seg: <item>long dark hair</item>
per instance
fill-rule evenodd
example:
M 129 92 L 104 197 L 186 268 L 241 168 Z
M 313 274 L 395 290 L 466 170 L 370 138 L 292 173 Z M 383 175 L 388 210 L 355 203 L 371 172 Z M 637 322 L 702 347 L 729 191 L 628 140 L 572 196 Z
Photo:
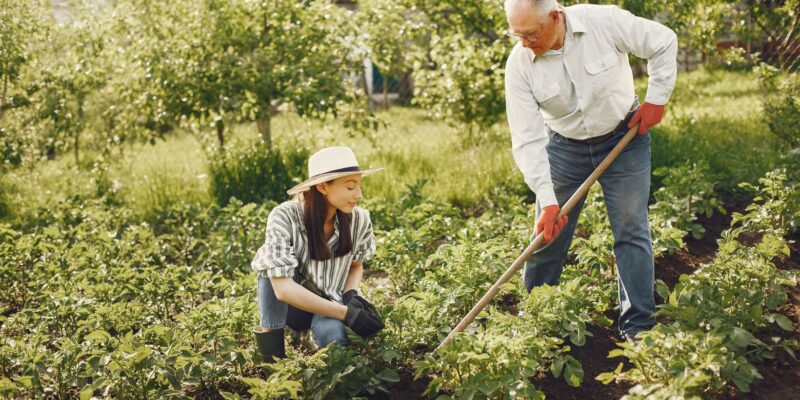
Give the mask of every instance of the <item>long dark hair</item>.
M 324 228 L 325 218 L 327 214 L 328 205 L 324 195 L 317 190 L 316 186 L 312 186 L 310 190 L 303 192 L 304 200 L 304 222 L 306 229 L 311 259 L 321 261 L 332 258 L 331 253 L 324 236 Z M 351 215 L 343 212 L 337 209 L 336 213 L 339 223 L 339 237 L 334 251 L 335 257 L 340 257 L 349 253 L 352 249 L 352 240 L 350 231 L 351 221 Z

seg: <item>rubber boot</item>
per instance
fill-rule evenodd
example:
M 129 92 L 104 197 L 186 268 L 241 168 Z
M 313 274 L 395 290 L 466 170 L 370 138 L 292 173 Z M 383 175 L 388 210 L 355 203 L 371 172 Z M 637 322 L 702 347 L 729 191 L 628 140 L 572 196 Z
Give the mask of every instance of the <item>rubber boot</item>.
M 258 349 L 262 356 L 262 362 L 267 363 L 273 363 L 275 359 L 286 357 L 285 350 L 284 333 L 284 329 L 283 328 L 265 332 L 261 332 L 255 329 L 254 333 Z

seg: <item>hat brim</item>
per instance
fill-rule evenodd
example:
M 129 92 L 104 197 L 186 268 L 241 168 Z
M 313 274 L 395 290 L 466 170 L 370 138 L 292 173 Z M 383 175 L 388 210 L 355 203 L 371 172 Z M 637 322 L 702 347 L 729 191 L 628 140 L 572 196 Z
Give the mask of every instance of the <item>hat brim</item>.
M 355 175 L 368 176 L 383 170 L 385 168 L 375 168 L 366 170 L 354 171 L 340 172 L 323 174 L 307 180 L 299 184 L 287 191 L 288 195 L 292 196 L 296 194 L 307 190 L 314 185 L 347 176 Z

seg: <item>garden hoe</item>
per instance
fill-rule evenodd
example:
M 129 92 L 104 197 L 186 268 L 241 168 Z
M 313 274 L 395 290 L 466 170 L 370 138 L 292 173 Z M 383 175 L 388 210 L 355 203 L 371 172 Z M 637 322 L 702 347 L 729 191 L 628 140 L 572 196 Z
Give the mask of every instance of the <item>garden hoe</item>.
M 529 257 L 543 245 L 543 235 L 538 235 L 498 280 L 437 347 L 435 352 L 446 346 L 458 332 L 462 332 L 477 316 L 499 291 L 502 285 L 508 282 L 511 278 L 522 266 Z M 588 193 L 589 189 L 606 170 L 637 133 L 638 125 L 631 128 L 599 165 L 562 207 L 555 220 L 559 220 L 563 216 L 569 214 L 578 202 Z

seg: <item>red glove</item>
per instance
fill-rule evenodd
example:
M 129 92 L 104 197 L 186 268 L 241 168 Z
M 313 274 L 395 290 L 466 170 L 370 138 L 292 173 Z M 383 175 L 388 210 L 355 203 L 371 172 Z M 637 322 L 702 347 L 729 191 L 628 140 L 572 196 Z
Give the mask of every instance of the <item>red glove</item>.
M 560 210 L 559 205 L 552 205 L 544 208 L 537 224 L 536 229 L 536 235 L 543 231 L 544 237 L 544 243 L 551 243 L 560 231 L 566 224 L 568 220 L 567 215 L 564 215 L 560 220 L 556 221 L 556 218 Z
M 662 119 L 664 112 L 664 105 L 655 105 L 645 102 L 644 102 L 636 112 L 629 123 L 628 128 L 631 128 L 638 123 L 639 125 L 638 132 L 640 135 L 644 135 L 650 127 L 657 125 Z

